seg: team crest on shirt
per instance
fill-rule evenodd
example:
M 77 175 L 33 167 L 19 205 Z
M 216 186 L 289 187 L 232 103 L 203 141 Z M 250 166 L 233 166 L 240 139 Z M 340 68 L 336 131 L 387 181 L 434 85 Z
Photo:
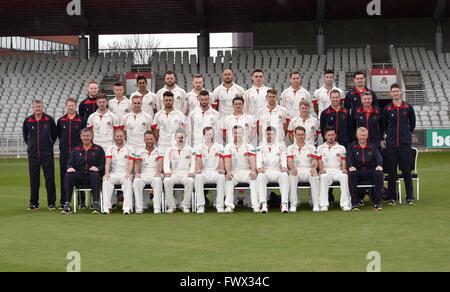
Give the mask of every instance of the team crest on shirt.
M 47 128 L 47 124 L 43 124 L 45 125 L 42 127 Z
M 128 155 L 124 155 L 123 157 L 124 159 L 128 159 L 129 156 Z
M 144 122 L 140 125 L 144 127 L 146 126 L 146 123 Z
M 368 155 L 372 155 L 372 152 L 370 151 L 369 150 Z
M 284 119 L 283 118 L 282 115 L 279 115 L 278 118 L 280 120 Z
M 125 113 L 128 113 L 130 110 L 129 109 L 125 109 Z
M 217 153 L 216 152 L 215 157 L 219 157 L 220 155 L 221 154 Z
M 109 120 L 107 123 L 107 126 L 111 126 L 112 124 Z
M 177 100 L 181 100 L 181 96 L 177 96 Z
M 192 156 L 188 155 L 184 158 L 187 159 L 191 159 L 191 157 Z
M 92 152 L 91 156 L 94 157 L 95 156 L 95 152 Z

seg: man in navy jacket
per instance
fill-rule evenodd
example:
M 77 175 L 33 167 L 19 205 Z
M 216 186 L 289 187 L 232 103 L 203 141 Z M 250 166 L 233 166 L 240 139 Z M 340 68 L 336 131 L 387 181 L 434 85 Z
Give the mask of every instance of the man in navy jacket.
M 81 135 L 82 145 L 74 147 L 71 153 L 67 166 L 67 172 L 65 178 L 65 184 L 66 198 L 63 213 L 68 214 L 71 212 L 71 204 L 73 187 L 77 185 L 87 185 L 91 188 L 93 196 L 93 205 L 94 209 L 93 214 L 96 214 L 100 212 L 99 199 L 101 178 L 104 172 L 105 158 L 105 152 L 101 147 L 92 143 L 93 134 L 92 130 L 88 128 L 81 129 Z
M 362 105 L 352 112 L 349 123 L 349 131 L 351 143 L 352 142 L 356 141 L 356 130 L 360 127 L 365 127 L 368 131 L 369 138 L 369 142 L 377 146 L 377 147 L 381 147 L 382 133 L 382 113 L 380 109 L 376 106 L 372 106 L 372 102 L 373 98 L 371 92 L 364 92 L 362 95 Z
M 386 146 L 385 151 L 386 166 L 388 174 L 388 187 L 390 195 L 389 205 L 395 205 L 397 199 L 396 186 L 396 182 L 398 178 L 397 169 L 398 165 L 403 175 L 407 195 L 406 200 L 408 204 L 413 205 L 414 203 L 413 189 L 411 173 L 411 135 L 415 128 L 416 122 L 415 112 L 412 106 L 402 100 L 402 93 L 399 84 L 392 84 L 390 88 L 390 94 L 393 99 L 392 104 L 387 105 L 383 112 L 383 129 L 386 136 L 385 141 Z
M 347 162 L 349 183 L 349 187 L 352 199 L 352 211 L 359 211 L 358 205 L 360 200 L 360 197 L 357 191 L 357 186 L 360 181 L 368 181 L 376 186 L 373 196 L 373 210 L 377 211 L 382 209 L 381 206 L 381 193 L 384 179 L 383 168 L 383 159 L 381 154 L 379 151 L 377 146 L 368 142 L 368 132 L 366 128 L 361 127 L 357 129 L 357 141 L 349 145 L 347 152 Z
M 370 92 L 373 98 L 372 103 L 374 107 L 378 106 L 378 100 L 375 92 L 366 87 L 365 84 L 366 80 L 364 72 L 359 71 L 354 74 L 354 81 L 355 85 L 354 89 L 348 92 L 345 97 L 344 104 L 344 108 L 350 111 L 351 115 L 360 105 L 361 107 L 362 96 L 364 92 Z
M 59 141 L 60 156 L 59 160 L 60 166 L 60 189 L 61 193 L 60 202 L 60 208 L 63 208 L 66 199 L 65 186 L 64 182 L 67 169 L 67 164 L 71 152 L 74 147 L 82 144 L 80 137 L 80 131 L 85 127 L 85 123 L 81 117 L 76 111 L 76 107 L 77 103 L 75 98 L 69 97 L 66 102 L 66 106 L 67 112 L 65 115 L 58 119 L 57 126 L 57 134 Z
M 30 190 L 30 199 L 29 210 L 39 210 L 40 167 L 42 167 L 45 179 L 48 207 L 51 211 L 55 209 L 56 193 L 54 174 L 54 156 L 53 147 L 57 137 L 56 125 L 53 118 L 43 112 L 43 102 L 40 100 L 33 100 L 33 115 L 26 118 L 23 124 L 23 139 L 27 145 L 27 149 L 29 166 Z

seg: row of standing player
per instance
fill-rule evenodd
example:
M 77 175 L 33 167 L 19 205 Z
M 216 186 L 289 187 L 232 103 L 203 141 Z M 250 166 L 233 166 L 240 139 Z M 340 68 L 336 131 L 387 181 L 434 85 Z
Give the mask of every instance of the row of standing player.
M 93 82 L 89 83 L 89 97 L 81 103 L 79 108 L 80 112 L 80 120 L 85 121 L 88 114 L 88 124 L 94 128 L 94 130 L 102 127 L 98 127 L 99 123 L 96 125 L 94 117 L 97 117 L 99 121 L 105 120 L 105 113 L 107 117 L 110 112 L 104 109 L 103 108 L 103 113 L 96 110 L 99 102 L 98 102 L 97 98 L 92 98 L 98 93 L 98 85 Z M 219 101 L 215 103 L 219 106 L 219 113 L 222 107 L 222 112 L 226 111 L 227 98 L 233 97 L 233 90 L 239 87 L 232 82 L 233 78 L 231 70 L 226 70 L 223 75 L 224 83 L 215 90 L 213 96 L 214 97 L 218 95 L 218 99 L 212 99 Z M 283 92 L 282 97 L 282 102 L 284 99 L 288 106 L 292 103 L 296 103 L 300 104 L 301 101 L 308 101 L 308 97 L 305 98 L 300 96 L 299 92 L 303 91 L 307 93 L 307 91 L 300 87 L 296 87 L 300 85 L 300 75 L 298 72 L 294 72 L 290 75 L 291 81 L 291 87 Z M 376 99 L 373 92 L 372 92 L 364 86 L 364 75 L 359 72 L 355 74 L 355 79 L 356 85 L 355 90 L 348 93 L 345 100 L 344 105 L 349 104 L 351 107 L 356 106 L 360 103 L 361 97 L 365 92 L 371 92 L 372 97 L 375 97 L 373 100 L 375 101 Z M 314 100 L 317 102 L 313 102 L 316 111 L 320 110 L 318 109 L 324 110 L 324 106 L 320 107 L 321 104 L 326 104 L 327 101 L 330 100 L 329 94 L 333 88 L 333 73 L 330 71 L 325 71 L 325 83 L 324 87 L 316 91 L 317 94 Z M 150 105 L 149 116 L 152 112 L 152 108 L 151 104 L 158 104 L 152 94 L 146 88 L 147 83 L 145 78 L 141 77 L 137 78 L 137 83 L 139 90 L 135 95 L 142 95 L 142 101 L 143 107 L 149 99 L 151 101 L 146 105 Z M 157 133 L 157 139 L 160 138 L 159 134 L 162 129 L 162 134 L 165 134 L 165 130 L 169 130 L 166 136 L 171 139 L 173 133 L 179 126 L 183 127 L 182 122 L 183 118 L 184 117 L 180 116 L 178 121 L 180 124 L 173 127 L 166 127 L 171 124 L 169 119 L 163 120 L 162 118 L 159 122 L 157 118 L 154 123 L 152 123 L 154 129 Z M 126 105 L 126 99 L 122 96 L 120 96 L 120 89 L 123 93 L 123 88 L 120 86 L 115 86 L 114 89 L 117 95 L 114 99 L 110 101 L 110 108 L 118 113 L 122 110 L 124 115 L 130 107 Z M 248 91 L 244 93 L 244 101 L 247 100 L 247 104 L 258 104 L 254 101 L 259 99 L 258 98 L 248 94 L 253 90 L 258 94 L 260 94 L 259 89 L 255 86 L 261 83 L 263 76 L 261 70 L 255 70 L 252 77 L 256 85 Z M 339 132 L 338 128 L 340 123 L 339 113 L 347 111 L 344 109 L 336 109 L 332 104 L 326 111 L 333 109 L 336 118 L 333 122 L 333 116 L 329 116 L 329 123 L 331 120 L 331 126 L 336 126 L 336 131 Z M 166 73 L 166 83 L 165 90 L 169 89 L 169 91 L 175 96 L 170 90 L 171 89 L 179 89 L 175 83 L 175 75 L 171 72 Z M 270 117 L 274 108 L 280 108 L 276 104 L 276 93 L 275 95 L 275 107 L 271 109 L 270 102 L 268 108 L 264 107 L 260 112 L 268 109 L 269 113 L 269 122 L 265 125 L 271 125 L 276 126 L 277 122 L 271 123 Z M 196 93 L 196 88 L 202 87 L 202 83 L 199 81 L 203 79 L 196 77 L 198 78 L 194 78 L 194 86 L 196 86 L 191 93 Z M 231 129 L 234 123 L 239 125 L 239 120 L 243 120 L 238 115 L 234 122 L 235 114 L 231 114 L 232 118 L 229 116 L 226 118 L 231 119 Z M 73 119 L 69 114 L 61 118 L 63 122 L 69 122 L 69 129 Z M 168 112 L 164 112 L 166 108 L 159 112 L 161 117 L 169 117 L 172 110 Z M 106 125 L 114 127 L 114 123 L 112 119 L 111 122 L 106 122 Z M 167 140 L 164 146 L 169 147 L 171 146 L 171 142 Z M 251 122 L 246 122 L 244 117 L 244 125 L 255 125 Z M 99 100 L 103 100 L 104 108 L 106 108 L 106 101 L 103 97 Z M 220 95 L 220 92 L 225 90 L 228 97 L 224 95 Z M 128 133 L 132 132 L 133 126 L 127 128 Z M 189 114 L 190 118 L 194 116 L 195 110 Z M 196 127 L 201 129 L 205 126 L 210 126 L 204 123 L 200 127 Z M 166 90 L 163 94 L 165 93 L 169 100 L 170 98 L 170 93 L 169 95 Z M 300 117 L 298 120 L 301 121 L 306 122 L 306 119 Z M 111 142 L 112 134 L 106 135 Z M 195 124 L 195 120 L 191 123 L 187 123 L 187 126 Z M 97 114 L 91 118 L 89 115 L 93 113 Z M 290 115 L 288 112 L 286 120 L 290 119 Z M 307 130 L 310 129 L 306 124 L 303 125 Z M 197 107 L 197 111 L 201 110 L 202 106 Z M 216 123 L 217 119 L 209 119 Z M 193 145 L 198 144 L 197 141 L 193 141 Z M 60 148 L 62 144 L 63 149 L 64 147 L 64 143 L 60 143 Z M 276 115 L 275 115 L 275 120 L 280 118 Z M 128 113 L 127 116 L 132 116 L 132 113 Z M 180 100 L 179 95 L 175 99 Z M 116 123 L 116 126 L 120 126 L 120 123 Z M 287 94 L 292 92 L 293 96 Z M 172 98 L 172 104 L 176 104 L 175 103 Z M 200 103 L 198 96 L 197 97 L 197 101 Z M 133 99 L 138 103 L 139 103 L 137 99 Z M 133 120 L 136 120 L 136 116 L 134 116 Z M 410 127 L 411 132 L 414 127 Z M 232 133 L 229 129 L 227 133 Z M 71 142 L 73 145 L 74 141 L 66 141 Z M 261 126 L 264 126 L 264 123 L 261 123 Z M 63 136 L 64 136 L 64 133 L 59 133 Z M 69 151 L 72 145 L 69 145 Z M 64 167 L 61 167 L 61 170 L 64 170 Z M 172 122 L 176 121 L 176 117 Z M 226 126 L 223 130 L 227 130 Z M 213 111 L 212 108 L 208 110 Z M 366 120 L 368 123 L 369 121 L 367 118 Z M 368 127 L 370 130 L 370 123 Z M 397 140 L 397 147 L 399 146 Z M 66 151 L 61 151 L 67 153 L 67 149 Z M 159 94 L 163 89 L 158 92 Z M 320 94 L 321 92 L 326 94 Z M 266 93 L 266 99 L 268 96 Z M 164 96 L 163 98 L 163 104 L 164 102 Z M 273 107 L 273 101 L 271 106 Z M 245 117 L 245 114 L 241 115 Z M 297 115 L 294 119 L 297 118 L 298 114 Z M 147 124 L 151 124 L 148 121 Z M 190 131 L 192 133 L 196 131 Z M 253 131 L 247 131 L 250 133 Z M 24 138 L 27 140 L 24 134 Z M 97 137 L 102 135 L 96 135 Z M 224 135 L 225 138 L 228 135 Z M 234 94 L 235 96 L 239 94 Z M 297 109 L 297 114 L 299 111 Z M 142 112 L 141 114 L 145 116 Z M 156 119 L 158 115 L 157 112 Z M 236 111 L 236 108 L 233 109 Z M 201 112 L 204 114 L 204 111 Z M 333 114 L 333 111 L 330 112 Z M 244 103 L 240 105 L 242 106 Z M 261 127 L 257 127 L 258 129 Z M 339 134 L 338 139 L 339 141 Z M 248 112 L 248 106 L 247 109 Z

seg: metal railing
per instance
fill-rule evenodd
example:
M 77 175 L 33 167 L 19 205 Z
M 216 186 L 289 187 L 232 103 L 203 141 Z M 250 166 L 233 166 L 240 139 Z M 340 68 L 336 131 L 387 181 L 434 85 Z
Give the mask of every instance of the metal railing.
M 27 157 L 27 146 L 24 141 L 22 135 L 18 133 L 14 133 L 8 134 L 2 133 L 4 134 L 0 134 L 0 156 L 5 157 L 11 157 L 22 158 Z M 54 147 L 55 154 L 59 154 L 58 141 Z
M 425 90 L 405 90 L 404 92 L 405 100 L 409 103 L 413 105 L 421 106 L 427 104 L 427 95 Z

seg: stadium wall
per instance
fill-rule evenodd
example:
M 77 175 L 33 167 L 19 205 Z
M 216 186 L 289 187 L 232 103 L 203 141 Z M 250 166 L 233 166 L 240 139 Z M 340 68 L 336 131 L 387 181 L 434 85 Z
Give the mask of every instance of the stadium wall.
M 372 56 L 374 60 L 388 60 L 388 49 L 390 44 L 415 45 L 434 47 L 435 24 L 431 18 L 385 19 L 377 18 L 363 18 L 361 19 L 355 19 L 337 20 L 325 22 L 323 26 L 326 37 L 326 44 L 333 46 L 350 46 L 371 45 L 372 49 Z M 317 27 L 315 22 L 310 21 L 299 22 L 258 23 L 253 26 L 253 42 L 255 47 L 278 46 L 292 46 L 304 48 L 306 53 L 315 53 L 316 47 L 316 35 Z M 444 41 L 444 50 L 449 50 L 450 46 L 450 31 L 447 25 L 443 24 L 442 29 Z

